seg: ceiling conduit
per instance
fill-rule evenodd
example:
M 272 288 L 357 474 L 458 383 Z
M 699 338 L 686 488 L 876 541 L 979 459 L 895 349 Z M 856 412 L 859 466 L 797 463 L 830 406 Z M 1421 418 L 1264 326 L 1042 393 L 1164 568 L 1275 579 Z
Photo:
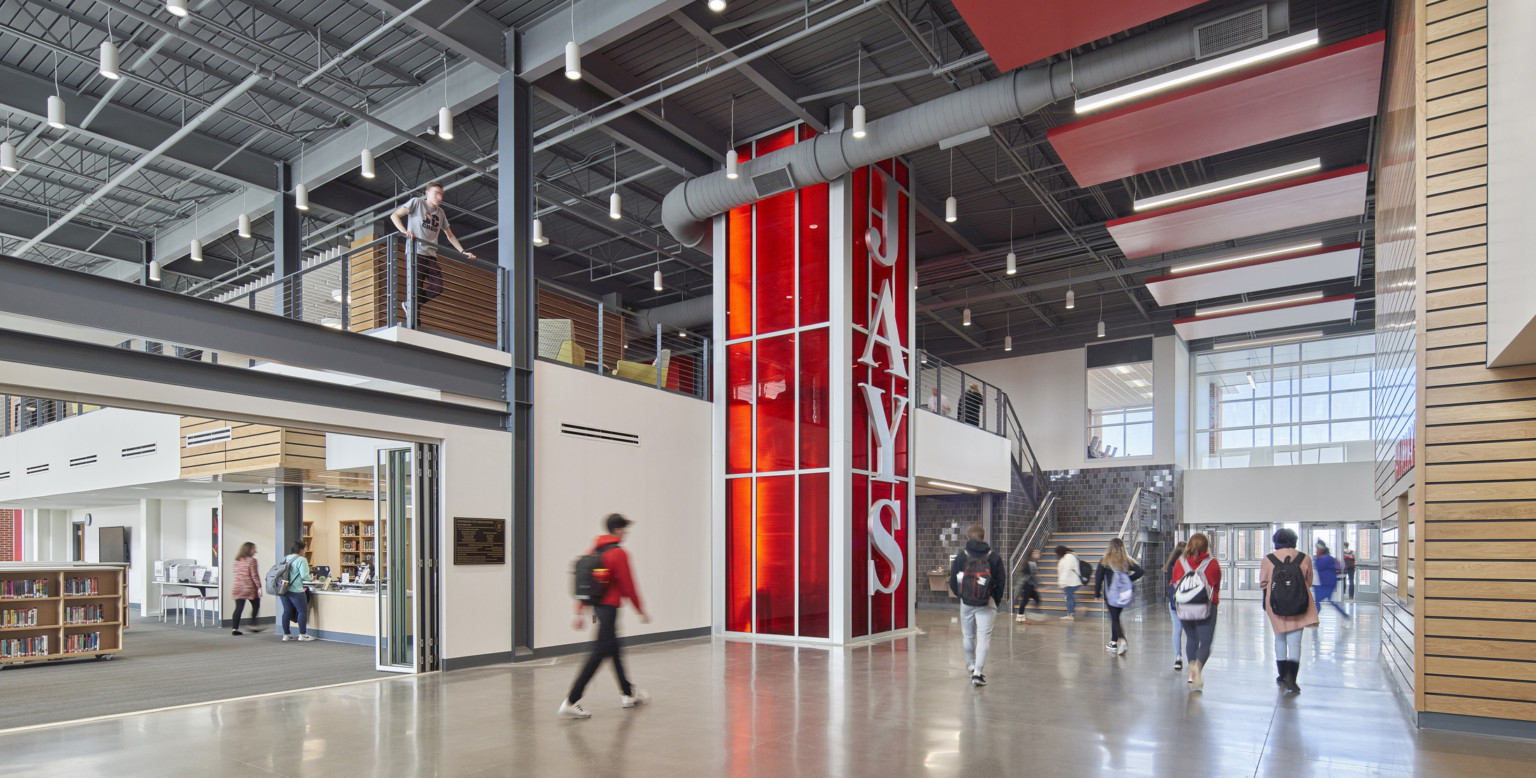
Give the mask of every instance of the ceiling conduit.
M 1057 101 L 1195 58 L 1198 50 L 1196 27 L 1232 16 L 1240 10 L 1227 6 L 1046 66 L 1013 70 L 997 79 L 913 107 L 868 123 L 868 138 L 856 141 L 848 131 L 824 134 L 740 164 L 740 177 L 729 180 L 722 171 L 684 181 L 671 190 L 663 200 L 662 219 L 668 230 L 686 246 L 695 247 L 708 235 L 710 218 L 758 200 L 753 177 L 784 169 L 796 189 L 836 180 L 858 168 L 915 151 L 966 132 L 1023 118 Z M 1248 5 L 1241 10 L 1265 9 L 1271 37 L 1289 28 L 1288 0 Z

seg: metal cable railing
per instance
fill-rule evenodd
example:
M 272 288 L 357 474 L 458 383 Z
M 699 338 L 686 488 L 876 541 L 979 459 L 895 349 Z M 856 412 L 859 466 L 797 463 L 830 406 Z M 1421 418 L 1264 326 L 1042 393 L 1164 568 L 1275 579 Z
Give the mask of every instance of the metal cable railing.
M 641 383 L 707 400 L 711 398 L 711 339 L 694 332 L 656 324 L 647 325 L 638 316 L 578 292 L 540 281 L 538 288 L 537 357 L 546 361 L 559 363 L 609 376 Z
M 0 422 L 0 437 L 22 432 L 100 409 L 101 406 L 31 397 L 0 395 L 0 406 L 4 411 L 4 418 Z
M 1055 510 L 1058 499 L 1054 492 L 1046 492 L 1039 504 L 1034 516 L 1010 555 L 1009 560 L 1007 581 L 1010 589 L 1010 603 L 1016 601 L 1021 585 L 1017 573 L 1021 566 L 1028 558 L 1030 551 L 1040 547 L 1055 531 L 1057 522 Z
M 1007 438 L 1014 463 L 1019 470 L 1033 479 L 1033 487 L 1029 489 L 1032 498 L 1038 502 L 1045 495 L 1046 479 L 1008 396 L 1003 390 L 930 354 L 922 353 L 918 370 L 918 389 L 915 400 L 919 407 L 936 414 L 972 425 Z

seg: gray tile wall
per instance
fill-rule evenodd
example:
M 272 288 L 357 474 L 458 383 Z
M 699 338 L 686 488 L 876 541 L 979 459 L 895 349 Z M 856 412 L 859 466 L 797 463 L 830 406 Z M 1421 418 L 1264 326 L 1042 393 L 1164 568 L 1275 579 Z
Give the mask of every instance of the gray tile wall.
M 930 571 L 939 570 L 947 571 L 954 556 L 964 550 L 966 528 L 972 523 L 982 521 L 982 495 L 943 495 L 917 497 L 916 515 L 918 598 L 918 605 L 947 605 L 956 603 L 947 590 L 930 591 L 927 575 Z M 1006 559 L 1033 517 L 1036 506 L 1016 469 L 1010 494 L 992 494 L 992 532 L 987 541 Z

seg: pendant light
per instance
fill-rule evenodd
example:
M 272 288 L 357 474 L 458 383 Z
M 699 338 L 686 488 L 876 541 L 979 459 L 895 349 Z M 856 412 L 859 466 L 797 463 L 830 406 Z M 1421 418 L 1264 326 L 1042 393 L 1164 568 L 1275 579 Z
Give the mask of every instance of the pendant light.
M 1106 328 L 1103 319 L 1103 296 L 1101 293 L 1100 298 L 1100 308 L 1099 319 L 1097 325 L 1097 338 L 1104 338 L 1106 334 Z
M 1013 349 L 1013 344 L 1011 334 L 1011 321 L 1009 316 L 1005 312 L 1005 327 L 1004 352 L 1011 352 Z
M 543 247 L 549 245 L 549 239 L 545 236 L 541 219 L 536 216 L 532 219 L 531 230 L 532 235 L 531 242 L 535 247 Z M 536 214 L 539 206 L 538 189 L 538 184 L 536 180 L 533 202 L 533 208 Z
M 54 129 L 64 129 L 66 125 L 66 118 L 65 105 L 62 100 L 58 82 L 58 75 L 57 52 L 53 54 L 54 62 L 55 94 L 47 98 L 47 124 Z
M 242 211 L 239 215 L 237 225 L 237 233 L 240 238 L 247 239 L 252 238 L 252 225 L 250 217 L 246 209 L 246 191 L 242 190 Z
M 862 140 L 867 136 L 866 115 L 866 110 L 862 103 L 862 45 L 858 51 L 858 63 L 856 73 L 856 104 L 853 109 L 852 116 L 852 137 Z
M 300 211 L 309 211 L 309 194 L 307 188 L 304 184 L 300 183 L 294 187 L 295 208 Z M 301 142 L 301 155 L 297 179 L 302 180 L 303 163 L 304 155 L 304 146 Z
M 617 157 L 617 146 L 615 143 L 613 155 L 613 173 L 614 177 L 613 188 L 610 195 L 609 202 L 610 209 L 609 214 L 610 219 L 615 220 L 622 220 L 621 197 L 617 189 L 618 174 Z
M 443 140 L 452 140 L 454 136 L 453 131 L 454 117 L 448 105 L 448 63 L 446 50 L 443 55 L 444 76 L 444 103 L 438 113 L 438 123 L 437 136 Z
M 971 309 L 967 307 L 963 309 L 962 320 L 962 326 L 971 326 Z
M 664 291 L 663 280 L 663 275 L 661 270 L 657 269 L 653 275 L 653 290 L 656 292 L 660 292 Z
M 365 119 L 363 122 L 365 127 L 365 142 L 360 154 L 360 175 L 367 179 L 376 179 L 376 171 L 374 155 L 371 150 L 371 123 Z M 365 101 L 364 114 L 368 113 L 369 107 Z
M 199 233 L 198 226 L 198 204 L 194 203 L 194 237 L 191 239 L 189 249 L 190 259 L 195 262 L 199 262 L 203 261 L 203 253 L 201 241 L 196 237 Z
M 1008 254 L 1006 256 L 1006 274 L 1010 276 L 1017 274 L 1017 256 L 1014 250 L 1013 240 L 1014 230 L 1014 212 L 1010 208 L 1010 225 L 1009 229 L 1010 247 Z
M 712 11 L 718 13 L 723 12 L 726 8 L 727 4 L 725 0 L 708 0 L 707 7 Z
M 575 15 L 574 0 L 571 2 L 571 37 L 565 46 L 564 52 L 565 64 L 565 75 L 568 80 L 581 80 L 582 74 L 580 60 L 581 56 L 580 47 L 576 40 L 575 27 Z
M 1069 263 L 1069 288 L 1066 293 L 1065 300 L 1065 307 L 1067 310 L 1071 310 L 1075 308 L 1075 294 L 1072 287 L 1072 267 Z
M 110 80 L 116 80 L 120 78 L 119 65 L 119 52 L 112 40 L 110 17 L 110 8 L 107 13 L 107 39 L 102 42 L 99 53 L 99 71 L 102 76 Z
M 19 170 L 17 149 L 10 139 L 10 129 L 9 120 L 7 117 L 5 141 L 0 142 L 0 171 L 8 173 L 15 173 Z
M 725 174 L 727 179 L 734 180 L 739 178 L 739 156 L 734 143 L 734 108 L 736 100 L 734 94 L 731 96 L 730 111 L 730 125 L 729 146 L 725 158 Z
M 950 163 L 950 194 L 946 200 L 945 209 L 945 221 L 949 223 L 953 223 L 957 221 L 957 201 L 953 194 L 953 170 L 954 148 L 951 146 Z
M 188 5 L 187 0 L 166 0 L 166 10 L 174 16 L 184 18 L 188 16 Z
M 152 260 L 148 266 L 148 281 L 159 283 L 162 279 L 161 272 L 161 267 L 159 262 Z

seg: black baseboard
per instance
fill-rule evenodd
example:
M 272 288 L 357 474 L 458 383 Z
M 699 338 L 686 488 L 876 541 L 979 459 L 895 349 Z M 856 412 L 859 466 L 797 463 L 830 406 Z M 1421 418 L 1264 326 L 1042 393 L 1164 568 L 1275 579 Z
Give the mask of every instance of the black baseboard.
M 621 645 L 626 647 L 702 637 L 709 637 L 712 633 L 711 626 L 636 636 L 621 637 Z M 549 647 L 535 648 L 527 654 L 518 656 L 516 661 L 523 661 L 586 653 L 592 649 L 593 641 L 582 642 Z
M 1536 740 L 1536 722 L 1444 713 L 1420 712 L 1417 717 L 1420 728 L 1479 735 Z
M 514 661 L 514 652 L 495 652 L 486 654 L 452 658 L 445 658 L 441 660 L 441 669 L 446 672 L 510 663 Z

